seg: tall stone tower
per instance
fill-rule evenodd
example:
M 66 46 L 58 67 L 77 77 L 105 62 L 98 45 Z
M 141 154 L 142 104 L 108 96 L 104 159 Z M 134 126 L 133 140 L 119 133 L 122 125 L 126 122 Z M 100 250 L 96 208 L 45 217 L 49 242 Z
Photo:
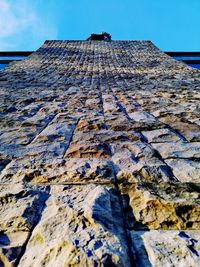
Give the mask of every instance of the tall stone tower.
M 199 198 L 200 186 L 200 137 L 199 104 L 200 72 L 176 61 L 163 53 L 149 41 L 88 41 L 46 41 L 42 47 L 23 61 L 11 64 L 0 72 L 0 169 L 0 266 L 46 266 L 50 267 L 79 266 L 200 266 L 200 202 Z

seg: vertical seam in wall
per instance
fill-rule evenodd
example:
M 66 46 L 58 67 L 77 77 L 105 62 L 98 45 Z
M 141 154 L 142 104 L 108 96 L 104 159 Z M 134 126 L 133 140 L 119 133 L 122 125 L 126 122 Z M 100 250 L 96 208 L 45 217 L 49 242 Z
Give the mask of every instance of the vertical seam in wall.
M 135 267 L 136 258 L 134 254 L 132 241 L 131 240 L 128 230 L 126 220 L 126 218 L 123 205 L 122 197 L 121 192 L 118 185 L 117 180 L 116 181 L 114 184 L 115 188 L 116 188 L 119 201 L 122 217 L 123 222 L 123 226 L 126 239 L 128 250 L 129 257 L 131 266 L 134 267 Z M 115 179 L 117 179 L 116 177 L 115 175 Z
M 41 211 L 40 211 L 38 216 L 39 216 L 38 220 L 36 221 L 30 231 L 30 233 L 25 243 L 22 247 L 22 249 L 16 261 L 15 265 L 17 266 L 19 265 L 22 258 L 26 251 L 27 246 L 32 236 L 32 234 L 34 230 L 40 221 L 41 218 L 44 210 L 45 208 L 45 204 L 47 200 L 50 196 L 48 193 L 48 198 L 45 199 L 42 205 L 42 207 Z M 47 187 L 49 187 L 48 185 Z
M 63 152 L 63 158 L 64 158 L 67 151 L 70 146 L 74 136 L 75 131 L 79 122 L 80 118 L 78 118 L 73 130 L 71 134 L 70 140 L 69 141 L 67 146 L 66 144 L 66 147 L 64 151 Z

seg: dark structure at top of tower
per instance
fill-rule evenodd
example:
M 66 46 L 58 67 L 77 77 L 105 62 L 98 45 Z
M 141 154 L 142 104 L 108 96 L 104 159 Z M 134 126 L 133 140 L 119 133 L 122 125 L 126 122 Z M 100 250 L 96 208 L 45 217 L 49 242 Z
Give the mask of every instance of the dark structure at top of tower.
M 88 40 L 103 41 L 111 41 L 111 36 L 110 34 L 106 32 L 102 32 L 101 34 L 92 33 L 90 37 L 86 39 Z

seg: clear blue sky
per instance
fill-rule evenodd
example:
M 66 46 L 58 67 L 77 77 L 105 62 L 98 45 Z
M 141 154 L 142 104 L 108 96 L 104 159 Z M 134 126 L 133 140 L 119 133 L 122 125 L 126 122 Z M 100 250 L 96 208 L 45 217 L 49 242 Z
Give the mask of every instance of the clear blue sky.
M 165 51 L 200 51 L 200 0 L 0 0 L 0 51 L 11 50 L 35 50 L 43 43 L 45 39 L 85 39 L 93 32 L 99 32 L 106 31 L 112 34 L 113 40 L 151 40 L 161 49 Z

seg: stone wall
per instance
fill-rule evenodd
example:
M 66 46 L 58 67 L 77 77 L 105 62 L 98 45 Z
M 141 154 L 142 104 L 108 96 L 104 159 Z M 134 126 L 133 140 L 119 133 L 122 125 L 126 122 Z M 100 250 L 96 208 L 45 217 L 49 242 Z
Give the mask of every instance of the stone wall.
M 46 41 L 43 46 L 29 57 L 20 62 L 12 63 L 0 73 L 0 257 L 0 266 L 49 266 L 127 266 L 169 266 L 192 267 L 200 265 L 200 133 L 199 106 L 200 72 L 185 65 L 164 54 L 149 41 Z

